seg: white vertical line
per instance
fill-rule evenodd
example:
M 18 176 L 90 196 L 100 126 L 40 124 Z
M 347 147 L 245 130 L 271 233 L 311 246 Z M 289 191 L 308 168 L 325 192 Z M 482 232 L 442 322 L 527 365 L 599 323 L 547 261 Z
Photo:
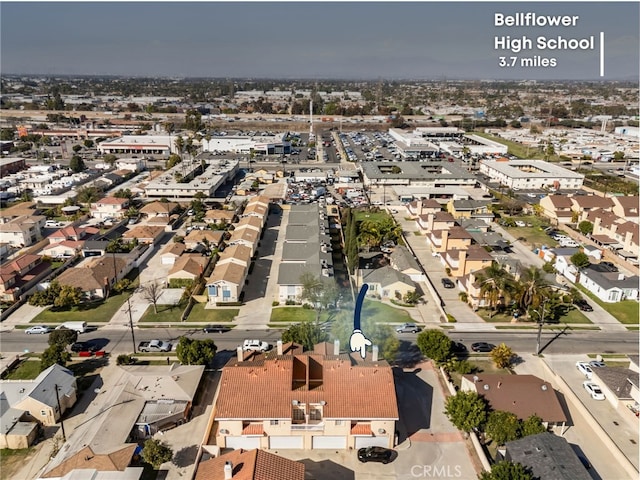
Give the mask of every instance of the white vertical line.
M 605 53 L 604 46 L 604 33 L 602 30 L 600 33 L 600 77 L 604 77 L 604 51 Z

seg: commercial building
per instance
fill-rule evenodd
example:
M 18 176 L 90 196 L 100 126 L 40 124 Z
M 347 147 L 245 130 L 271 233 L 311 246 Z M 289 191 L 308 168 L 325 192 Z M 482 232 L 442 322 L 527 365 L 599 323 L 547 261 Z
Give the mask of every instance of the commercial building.
M 100 142 L 97 146 L 98 152 L 104 154 L 131 154 L 154 155 L 163 155 L 167 156 L 172 153 L 176 153 L 175 142 L 177 136 L 169 135 L 159 135 L 155 136 L 143 135 L 124 135 L 124 136 Z
M 219 135 L 211 137 L 208 141 L 206 138 L 201 141 L 203 152 L 230 152 L 244 154 L 249 154 L 254 153 L 267 155 L 276 154 L 289 154 L 291 151 L 291 144 L 286 140 L 287 132 L 274 134 L 250 136 L 248 135 Z
M 433 189 L 442 189 L 454 187 L 468 187 L 473 188 L 477 182 L 476 177 L 454 162 L 393 162 L 385 161 L 377 162 L 373 161 L 362 163 L 363 184 L 368 187 L 377 189 L 382 194 L 382 188 L 398 186 L 404 187 L 408 186 L 417 187 L 422 187 L 426 190 Z
M 481 160 L 480 165 L 480 172 L 488 176 L 492 181 L 497 182 L 513 190 L 525 190 L 549 188 L 559 190 L 577 190 L 583 186 L 584 175 L 577 173 L 554 164 L 539 160 L 511 160 L 507 161 L 495 160 Z

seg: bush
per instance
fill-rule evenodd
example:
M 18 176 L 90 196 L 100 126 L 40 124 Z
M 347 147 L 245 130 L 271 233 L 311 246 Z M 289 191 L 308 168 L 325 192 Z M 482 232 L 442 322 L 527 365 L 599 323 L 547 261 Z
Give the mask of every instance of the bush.
M 119 354 L 116 360 L 116 364 L 119 365 L 131 365 L 135 364 L 136 360 L 133 356 L 126 354 Z
M 280 302 L 278 301 L 273 301 L 272 304 L 273 307 L 279 306 L 280 304 Z

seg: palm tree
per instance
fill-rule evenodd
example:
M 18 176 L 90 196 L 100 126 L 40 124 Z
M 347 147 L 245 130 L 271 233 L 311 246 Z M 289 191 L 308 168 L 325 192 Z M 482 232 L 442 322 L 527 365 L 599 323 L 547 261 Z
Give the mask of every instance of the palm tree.
M 494 315 L 495 307 L 499 304 L 501 299 L 507 300 L 511 293 L 513 288 L 513 284 L 509 275 L 495 260 L 489 267 L 485 268 L 482 274 L 478 275 L 478 279 L 480 283 L 480 295 L 488 302 L 491 309 L 491 318 Z
M 366 220 L 361 222 L 358 226 L 358 233 L 357 240 L 360 245 L 364 245 L 369 248 L 380 243 L 382 236 L 380 228 L 380 224 L 369 220 Z
M 525 318 L 528 319 L 530 307 L 536 308 L 541 304 L 542 300 L 550 295 L 550 286 L 544 278 L 542 270 L 534 266 L 529 266 L 523 273 L 517 286 L 516 297 L 517 302 L 520 309 L 525 312 Z
M 86 187 L 81 189 L 77 192 L 76 199 L 78 203 L 85 204 L 89 210 L 91 203 L 95 202 L 100 199 L 100 195 L 95 187 Z
M 177 153 L 180 157 L 182 160 L 182 154 L 185 146 L 185 142 L 183 137 L 179 135 L 175 139 L 174 143 Z

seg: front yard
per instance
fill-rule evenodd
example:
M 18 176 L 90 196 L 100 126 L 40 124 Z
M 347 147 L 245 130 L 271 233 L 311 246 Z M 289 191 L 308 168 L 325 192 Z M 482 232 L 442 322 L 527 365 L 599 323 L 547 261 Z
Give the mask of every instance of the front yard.
M 559 318 L 558 322 L 552 323 L 556 325 L 561 324 L 591 324 L 592 322 L 579 310 L 575 308 L 572 308 Z M 511 323 L 513 316 L 509 313 L 495 313 L 491 318 L 491 313 L 489 309 L 481 308 L 476 313 L 487 322 L 494 323 Z M 537 318 L 532 318 L 531 321 L 520 321 L 512 325 L 528 325 L 535 326 L 536 324 Z
M 212 323 L 219 323 L 232 322 L 234 318 L 238 315 L 240 309 L 230 308 L 223 308 L 205 309 L 205 303 L 196 303 L 191 310 L 185 322 Z M 139 322 L 152 323 L 181 323 L 181 316 L 185 308 L 185 305 L 158 305 L 157 309 L 158 313 L 154 313 L 153 305 L 149 305 Z
M 36 316 L 30 323 L 40 324 L 55 323 L 60 323 L 68 321 L 85 321 L 90 324 L 97 323 L 108 323 L 131 294 L 130 291 L 110 296 L 106 301 L 87 302 L 73 308 L 64 310 L 53 310 L 51 307 Z
M 387 305 L 377 301 L 365 299 L 360 317 L 372 319 L 373 323 L 403 323 L 412 321 L 410 315 L 404 310 Z M 297 307 L 281 307 L 273 308 L 270 323 L 285 322 L 293 322 L 297 323 L 309 320 L 315 320 L 316 314 L 314 310 L 295 306 Z M 328 320 L 335 315 L 336 311 L 326 312 L 323 311 L 320 317 L 320 321 L 323 322 Z
M 577 285 L 578 289 L 623 324 L 632 325 L 640 325 L 640 305 L 637 301 L 631 300 L 626 300 L 615 303 L 607 303 L 603 302 L 581 285 Z

